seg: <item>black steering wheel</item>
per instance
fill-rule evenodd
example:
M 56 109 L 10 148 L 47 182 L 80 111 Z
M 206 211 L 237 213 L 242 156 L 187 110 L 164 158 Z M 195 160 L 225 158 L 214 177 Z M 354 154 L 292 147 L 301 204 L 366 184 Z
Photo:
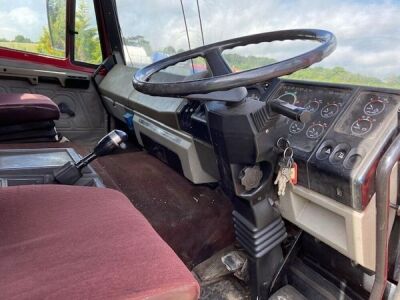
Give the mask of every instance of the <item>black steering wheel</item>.
M 266 81 L 281 76 L 290 74 L 296 71 L 307 67 L 322 60 L 334 51 L 336 47 L 336 38 L 332 33 L 327 31 L 314 29 L 299 29 L 295 30 L 287 30 L 263 33 L 241 37 L 215 43 L 177 54 L 156 62 L 137 71 L 133 78 L 133 85 L 135 89 L 145 94 L 156 96 L 172 96 L 181 97 L 196 94 L 202 94 L 242 87 Z M 233 73 L 222 56 L 222 52 L 227 49 L 231 49 L 235 47 L 266 42 L 281 41 L 286 40 L 302 40 L 317 41 L 321 43 L 314 49 L 289 59 L 242 72 Z M 150 78 L 156 73 L 168 67 L 187 60 L 196 58 L 197 57 L 203 57 L 207 62 L 213 76 L 209 78 L 179 82 L 150 82 Z

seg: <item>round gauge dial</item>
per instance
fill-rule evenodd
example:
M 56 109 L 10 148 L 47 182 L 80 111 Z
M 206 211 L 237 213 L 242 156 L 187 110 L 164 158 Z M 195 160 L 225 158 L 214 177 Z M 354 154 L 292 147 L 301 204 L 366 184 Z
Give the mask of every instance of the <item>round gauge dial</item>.
M 288 103 L 293 105 L 295 104 L 297 99 L 296 94 L 289 92 L 285 92 L 284 94 L 278 97 L 278 99 L 282 100 Z
M 378 99 L 371 99 L 364 107 L 364 113 L 369 116 L 377 115 L 381 113 L 385 108 L 385 104 L 382 100 Z
M 372 123 L 369 119 L 357 119 L 351 126 L 351 130 L 352 134 L 357 135 L 359 136 L 364 135 L 369 132 L 372 128 L 373 124 Z
M 321 111 L 321 116 L 324 118 L 330 118 L 334 116 L 338 113 L 339 109 L 339 105 L 335 103 L 331 104 L 329 104 L 323 107 Z
M 312 113 L 317 111 L 319 109 L 319 105 L 320 105 L 318 101 L 314 100 L 309 102 L 305 105 L 305 107 L 304 108 L 310 112 Z
M 305 125 L 306 124 L 297 121 L 294 121 L 290 124 L 289 128 L 289 132 L 293 134 L 297 134 L 301 132 L 304 129 Z
M 311 139 L 316 139 L 320 137 L 323 133 L 325 128 L 324 127 L 322 124 L 313 124 L 308 128 L 306 132 L 306 136 Z

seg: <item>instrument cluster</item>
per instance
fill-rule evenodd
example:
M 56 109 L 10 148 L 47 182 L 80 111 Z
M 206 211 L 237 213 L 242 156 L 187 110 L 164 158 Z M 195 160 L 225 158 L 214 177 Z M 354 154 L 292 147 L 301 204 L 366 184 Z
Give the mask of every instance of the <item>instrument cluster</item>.
M 398 91 L 383 89 L 374 89 L 365 87 L 315 84 L 288 81 L 282 82 L 269 99 L 279 99 L 294 105 L 308 109 L 312 114 L 311 120 L 305 124 L 285 118 L 281 122 L 285 123 L 287 127 L 288 139 L 294 149 L 294 159 L 298 166 L 298 184 L 358 210 L 364 209 L 374 193 L 374 184 L 370 183 L 369 174 L 373 174 L 373 164 L 397 130 L 400 117 L 397 112 L 400 106 L 400 95 Z
M 343 108 L 351 94 L 351 90 L 344 88 L 304 85 L 296 83 L 283 83 L 273 96 L 272 99 L 279 99 L 296 106 L 305 108 L 312 113 L 312 120 L 306 124 L 299 122 L 286 119 L 289 134 L 288 138 L 294 147 L 305 152 L 311 152 L 320 139 L 331 125 L 335 118 Z

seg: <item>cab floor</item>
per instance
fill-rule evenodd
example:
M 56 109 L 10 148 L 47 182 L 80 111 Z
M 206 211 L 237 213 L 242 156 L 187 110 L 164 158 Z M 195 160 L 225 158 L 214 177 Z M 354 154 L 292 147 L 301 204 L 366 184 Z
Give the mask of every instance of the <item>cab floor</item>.
M 207 186 L 195 185 L 164 163 L 146 152 L 131 149 L 98 159 L 98 167 L 94 166 L 96 170 L 103 169 L 118 187 L 131 201 L 136 208 L 141 211 L 160 235 L 176 252 L 190 269 L 194 266 L 211 256 L 217 251 L 233 243 L 234 239 L 232 220 L 232 206 L 230 201 L 219 188 L 213 189 Z

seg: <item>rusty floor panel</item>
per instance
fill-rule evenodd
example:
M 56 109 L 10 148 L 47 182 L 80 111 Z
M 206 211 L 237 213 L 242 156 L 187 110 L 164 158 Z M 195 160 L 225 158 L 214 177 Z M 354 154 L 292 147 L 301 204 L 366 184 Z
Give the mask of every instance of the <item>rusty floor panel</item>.
M 141 211 L 160 235 L 174 250 L 186 264 L 190 268 L 203 261 L 219 250 L 234 242 L 232 218 L 231 217 L 232 207 L 230 202 L 220 189 L 212 189 L 206 186 L 196 186 L 171 168 L 154 157 L 134 147 L 129 147 L 129 150 L 120 152 L 107 156 L 98 159 L 91 164 L 102 178 L 107 187 L 120 190 L 128 197 L 136 208 Z M 45 144 L 38 143 L 34 144 L 0 144 L 0 149 L 71 147 L 82 155 L 88 152 L 87 147 L 80 147 L 70 143 L 61 144 L 57 143 L 49 143 Z

